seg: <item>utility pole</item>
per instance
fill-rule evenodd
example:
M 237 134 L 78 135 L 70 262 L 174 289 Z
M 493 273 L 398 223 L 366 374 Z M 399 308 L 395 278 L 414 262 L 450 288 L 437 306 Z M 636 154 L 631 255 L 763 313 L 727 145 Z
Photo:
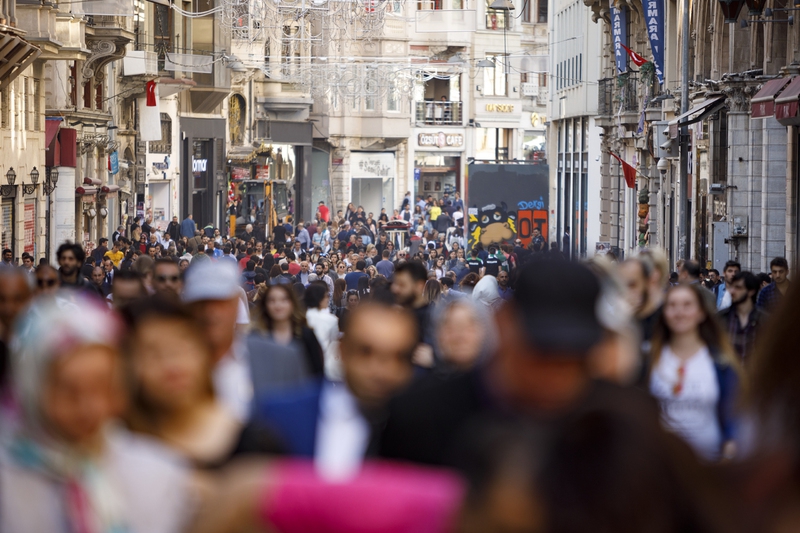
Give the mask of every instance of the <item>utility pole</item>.
M 681 199 L 679 209 L 680 239 L 679 247 L 682 252 L 681 256 L 686 260 L 690 259 L 691 214 L 689 208 L 689 200 L 690 190 L 688 178 L 689 135 L 688 126 L 684 124 L 680 128 L 680 163 Z M 682 43 L 682 52 L 681 56 L 682 66 L 681 97 L 681 115 L 689 111 L 689 4 L 689 0 L 683 0 Z

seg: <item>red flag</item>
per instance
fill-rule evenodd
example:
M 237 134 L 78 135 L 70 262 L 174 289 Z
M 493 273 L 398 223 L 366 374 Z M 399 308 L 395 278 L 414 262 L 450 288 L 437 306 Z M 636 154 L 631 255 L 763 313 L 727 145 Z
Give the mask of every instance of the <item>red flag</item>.
M 619 161 L 623 168 L 623 171 L 626 183 L 629 188 L 635 188 L 636 182 L 636 176 L 637 172 L 635 168 L 623 160 L 615 154 L 611 152 L 609 152 L 610 155 Z
M 621 43 L 620 44 L 625 50 L 627 52 L 631 59 L 637 67 L 640 67 L 648 61 L 643 57 L 625 45 Z
M 156 82 L 152 80 L 146 83 L 146 106 L 153 107 L 157 106 L 155 90 L 156 90 Z

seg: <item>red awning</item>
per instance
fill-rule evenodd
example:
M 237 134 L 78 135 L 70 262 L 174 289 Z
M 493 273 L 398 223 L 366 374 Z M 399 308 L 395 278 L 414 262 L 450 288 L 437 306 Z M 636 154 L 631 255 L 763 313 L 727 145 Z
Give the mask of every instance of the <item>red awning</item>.
M 48 117 L 45 122 L 46 130 L 46 149 L 49 151 L 57 134 L 62 121 L 62 118 L 52 118 Z
M 775 98 L 791 80 L 787 77 L 783 77 L 767 81 L 762 87 L 760 91 L 751 99 L 751 118 L 761 118 L 773 116 L 775 104 Z
M 798 117 L 798 97 L 800 97 L 800 76 L 795 76 L 775 101 L 775 117 L 783 126 L 800 125 L 800 117 Z

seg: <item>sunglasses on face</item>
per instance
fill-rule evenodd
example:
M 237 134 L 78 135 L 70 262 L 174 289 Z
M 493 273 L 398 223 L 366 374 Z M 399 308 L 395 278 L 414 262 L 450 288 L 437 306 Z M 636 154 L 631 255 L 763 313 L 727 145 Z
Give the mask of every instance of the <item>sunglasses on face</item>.
M 58 280 L 54 279 L 37 279 L 37 284 L 39 288 L 52 287 L 56 285 Z
M 180 280 L 180 276 L 177 275 L 169 276 L 160 275 L 155 278 L 159 281 L 163 283 L 168 281 L 174 283 L 178 282 Z

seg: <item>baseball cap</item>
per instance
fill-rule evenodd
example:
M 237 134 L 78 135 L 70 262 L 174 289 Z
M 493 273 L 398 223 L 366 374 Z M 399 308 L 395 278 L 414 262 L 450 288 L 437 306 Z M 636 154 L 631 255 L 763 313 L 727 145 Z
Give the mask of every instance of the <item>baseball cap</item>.
M 238 297 L 240 276 L 238 267 L 230 261 L 203 261 L 193 263 L 186 271 L 184 287 L 182 298 L 185 303 L 209 300 L 227 300 Z
M 520 274 L 514 294 L 513 301 L 531 343 L 543 350 L 561 353 L 569 353 L 582 356 L 601 339 L 603 332 L 597 313 L 601 292 L 600 283 L 594 273 L 579 263 L 564 261 L 539 261 L 524 267 Z

